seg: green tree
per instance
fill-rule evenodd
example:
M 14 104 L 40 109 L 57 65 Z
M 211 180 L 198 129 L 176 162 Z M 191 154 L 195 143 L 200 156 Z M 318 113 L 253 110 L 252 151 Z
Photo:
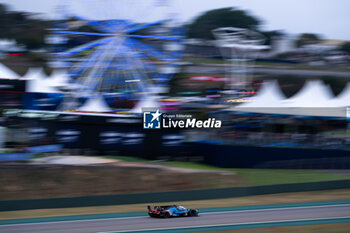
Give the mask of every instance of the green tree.
M 6 13 L 8 10 L 8 6 L 4 4 L 0 4 L 0 15 L 2 15 L 6 14 Z
M 260 32 L 261 34 L 265 36 L 265 41 L 264 45 L 271 45 L 272 41 L 277 37 L 280 37 L 286 34 L 282 31 L 276 30 L 272 31 L 268 31 Z
M 316 34 L 308 33 L 304 33 L 300 35 L 297 41 L 297 46 L 300 47 L 304 45 L 313 44 L 318 43 L 320 41 L 320 37 Z
M 340 47 L 340 50 L 344 51 L 345 53 L 350 54 L 350 41 L 346 42 Z
M 37 19 L 32 19 L 29 13 L 21 12 L 16 12 L 8 11 L 9 8 L 6 5 L 0 4 L 0 38 L 15 39 L 19 44 L 23 44 L 29 49 L 35 49 L 40 48 L 44 46 L 44 40 L 46 32 L 46 29 L 50 27 L 51 22 L 43 20 Z
M 233 27 L 246 28 L 254 30 L 257 30 L 259 25 L 260 25 L 260 21 L 256 18 L 250 15 L 245 11 L 230 7 L 228 8 L 224 8 L 208 11 L 197 17 L 192 23 L 187 26 L 187 34 L 189 38 L 213 39 L 212 30 L 221 27 Z

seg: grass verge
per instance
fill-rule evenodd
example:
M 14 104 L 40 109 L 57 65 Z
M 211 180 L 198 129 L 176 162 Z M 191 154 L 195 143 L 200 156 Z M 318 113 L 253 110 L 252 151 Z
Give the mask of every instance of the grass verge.
M 0 212 L 0 220 L 11 219 L 34 218 L 44 217 L 63 216 L 81 215 L 90 214 L 117 213 L 141 212 L 146 211 L 146 205 L 153 205 L 180 204 L 190 208 L 199 208 L 197 209 L 208 208 L 228 207 L 237 206 L 261 205 L 272 204 L 294 203 L 305 202 L 331 201 L 342 200 L 348 200 L 350 196 L 350 189 L 341 189 L 337 190 L 316 191 L 308 192 L 284 193 L 278 194 L 262 195 L 232 198 L 209 200 L 186 201 L 175 203 L 150 203 L 126 205 L 100 206 L 73 208 L 47 209 L 12 211 L 6 211 Z
M 235 230 L 217 231 L 205 231 L 208 233 L 215 233 L 213 232 L 220 233 L 249 233 L 253 232 L 266 233 L 276 232 L 281 233 L 348 233 L 350 228 L 350 223 L 338 223 L 334 224 L 327 224 L 311 225 L 299 226 L 277 227 L 260 228 L 254 229 Z
M 335 174 L 325 171 L 314 170 L 306 169 L 241 169 L 221 168 L 204 164 L 192 162 L 172 161 L 150 161 L 132 157 L 117 156 L 113 158 L 120 160 L 130 162 L 153 163 L 157 163 L 170 166 L 177 168 L 193 169 L 198 170 L 218 171 L 231 172 L 236 174 L 246 185 L 255 186 L 264 185 L 281 184 L 294 183 L 315 182 L 324 181 L 341 180 L 350 179 L 350 175 Z M 112 158 L 112 156 L 108 156 L 108 158 Z

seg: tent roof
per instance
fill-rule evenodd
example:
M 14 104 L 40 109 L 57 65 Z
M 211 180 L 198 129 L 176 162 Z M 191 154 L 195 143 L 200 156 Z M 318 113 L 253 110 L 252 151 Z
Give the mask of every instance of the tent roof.
M 350 83 L 347 83 L 346 87 L 345 87 L 341 93 L 329 102 L 330 106 L 333 107 L 343 107 L 350 106 Z
M 79 111 L 98 112 L 110 112 L 112 111 L 110 107 L 106 104 L 103 98 L 99 95 L 98 96 L 89 98 L 84 104 L 84 105 L 77 109 Z
M 321 81 L 317 80 L 318 81 L 308 81 L 298 93 L 289 99 L 283 99 L 277 94 L 271 94 L 275 92 L 278 93 L 276 90 L 276 84 L 267 84 L 263 86 L 252 102 L 239 105 L 230 109 L 234 111 L 276 114 L 296 115 L 307 116 L 341 117 L 345 117 L 345 108 L 338 108 L 340 107 L 344 107 L 346 103 L 350 103 L 350 83 L 338 97 L 333 99 L 333 95 L 329 86 L 324 85 Z
M 157 100 L 157 96 L 148 96 L 146 97 L 137 103 L 135 107 L 131 110 L 131 112 L 136 113 L 142 113 L 142 108 L 155 108 L 159 109 L 159 104 Z
M 50 80 L 47 78 L 42 68 L 30 68 L 24 77 L 26 79 L 28 79 L 26 86 L 26 92 L 39 93 L 58 93 L 60 92 L 53 87 L 49 85 Z
M 21 77 L 16 73 L 3 64 L 1 62 L 0 64 L 0 79 L 17 79 Z
M 36 67 L 34 68 L 29 68 L 27 72 L 23 77 L 25 79 L 42 79 L 46 78 L 46 76 L 43 70 L 43 68 Z
M 56 70 L 50 75 L 49 80 L 50 78 L 50 86 L 58 87 L 62 87 L 68 85 L 69 78 L 68 74 L 66 70 Z
M 285 97 L 278 85 L 277 81 L 267 81 L 262 84 L 262 86 L 259 91 L 253 98 L 252 102 L 249 102 L 238 105 L 237 108 L 252 108 L 258 107 L 256 108 L 265 107 L 282 107 L 282 102 L 285 98 Z
M 288 107 L 330 107 L 329 105 L 329 101 L 334 97 L 332 92 L 329 86 L 328 85 L 326 86 L 322 81 L 318 80 L 313 80 L 315 81 L 310 81 L 306 82 L 306 83 L 299 92 L 292 97 L 288 99 L 283 101 L 283 105 L 284 104 Z

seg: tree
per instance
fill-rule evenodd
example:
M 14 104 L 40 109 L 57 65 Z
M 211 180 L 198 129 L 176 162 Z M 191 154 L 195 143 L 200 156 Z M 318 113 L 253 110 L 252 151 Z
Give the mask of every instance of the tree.
M 344 53 L 350 54 L 350 41 L 347 41 L 349 42 L 345 42 L 342 46 L 341 44 L 340 50 L 346 52 Z
M 208 11 L 204 13 L 195 19 L 192 23 L 187 26 L 187 35 L 191 38 L 212 39 L 214 38 L 211 31 L 214 29 L 221 27 L 233 27 L 246 28 L 254 30 L 257 30 L 260 23 L 258 19 L 250 15 L 246 12 L 235 8 L 230 7 L 228 8 L 224 8 Z
M 320 41 L 320 37 L 318 35 L 310 33 L 304 33 L 300 35 L 297 41 L 297 46 L 300 47 L 304 45 L 313 44 L 318 43 Z
M 7 10 L 9 9 L 6 5 L 0 4 L 0 38 L 14 39 L 20 44 L 25 45 L 29 49 L 36 49 L 41 48 L 45 45 L 44 40 L 47 28 L 49 28 L 50 22 L 45 20 L 35 19 L 30 18 L 30 14 L 23 12 L 11 12 Z
M 0 4 L 0 15 L 2 15 L 6 14 L 6 13 L 8 10 L 8 6 L 4 4 Z
M 273 40 L 278 37 L 281 37 L 285 35 L 286 34 L 282 31 L 278 30 L 273 30 L 275 31 L 268 31 L 260 32 L 261 34 L 265 36 L 265 40 L 264 45 L 271 45 Z

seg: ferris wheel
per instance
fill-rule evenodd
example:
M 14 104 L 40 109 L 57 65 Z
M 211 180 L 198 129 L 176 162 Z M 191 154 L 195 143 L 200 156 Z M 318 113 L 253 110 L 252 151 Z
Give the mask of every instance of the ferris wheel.
M 64 1 L 58 9 L 59 18 L 52 29 L 49 41 L 52 48 L 53 63 L 56 68 L 64 68 L 68 71 L 71 81 L 71 94 L 75 96 L 91 98 L 101 93 L 113 93 L 119 95 L 126 95 L 131 99 L 136 99 L 167 86 L 168 82 L 178 70 L 178 62 L 183 53 L 185 30 L 176 21 L 176 8 L 172 2 L 163 0 L 76 0 L 74 1 Z M 67 110 L 71 110 L 76 106 L 70 105 Z

